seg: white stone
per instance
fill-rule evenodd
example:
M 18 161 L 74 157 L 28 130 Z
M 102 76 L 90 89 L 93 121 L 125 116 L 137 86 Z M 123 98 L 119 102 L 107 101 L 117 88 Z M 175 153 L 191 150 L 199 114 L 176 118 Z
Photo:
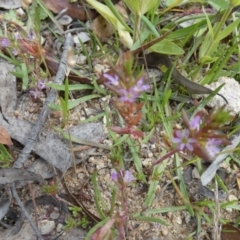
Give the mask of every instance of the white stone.
M 39 221 L 39 229 L 42 235 L 46 235 L 51 233 L 55 228 L 55 222 L 53 221 L 45 220 L 41 220 L 43 221 Z
M 210 88 L 210 89 L 214 90 L 218 87 L 223 84 L 225 84 L 221 89 L 219 92 L 222 95 L 227 99 L 228 103 L 227 105 L 224 99 L 217 95 L 208 103 L 208 106 L 212 107 L 216 107 L 216 109 L 224 105 L 226 105 L 226 110 L 228 110 L 232 113 L 237 115 L 240 111 L 240 85 L 235 79 L 226 77 L 221 77 L 215 82 L 205 86 Z
M 151 166 L 152 164 L 152 159 L 150 158 L 146 158 L 146 159 L 142 161 L 142 165 L 145 167 Z
M 162 233 L 164 236 L 168 235 L 169 231 L 167 227 L 168 226 L 162 226 L 161 229 Z
M 79 39 L 83 42 L 82 43 L 88 42 L 90 39 L 89 35 L 85 32 L 81 32 L 76 36 L 74 36 L 73 40 L 75 44 L 77 44 L 81 45 Z
M 58 224 L 56 230 L 59 234 L 61 232 L 63 228 L 63 224 L 59 223 Z
M 59 212 L 55 212 L 55 211 L 51 213 L 50 216 L 51 219 L 54 220 L 58 219 L 60 217 L 60 213 Z
M 182 220 L 181 216 L 177 216 L 174 218 L 174 222 L 180 225 L 182 224 Z
M 228 198 L 229 201 L 239 200 L 238 199 L 237 197 L 233 195 L 229 195 Z M 230 213 L 234 210 L 231 208 L 226 208 L 226 211 Z M 237 204 L 237 203 L 238 202 L 234 203 Z
M 152 158 L 153 157 L 153 153 L 151 152 L 149 152 L 148 155 L 149 158 Z

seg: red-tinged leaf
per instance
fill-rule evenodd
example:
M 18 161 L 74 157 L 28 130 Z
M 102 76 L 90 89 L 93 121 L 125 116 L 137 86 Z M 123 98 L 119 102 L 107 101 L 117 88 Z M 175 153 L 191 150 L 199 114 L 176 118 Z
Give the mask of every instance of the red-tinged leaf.
M 134 118 L 135 119 L 130 120 L 130 124 L 134 126 L 136 126 L 140 119 L 141 119 L 142 115 L 141 111 L 140 113 L 137 114 Z
M 111 232 L 111 228 L 113 225 L 115 221 L 115 220 L 116 219 L 112 218 L 110 219 L 100 228 L 96 231 L 94 233 L 91 237 L 90 239 L 93 240 L 100 240 L 107 239 L 109 238 L 105 238 L 107 234 Z
M 55 1 L 49 0 L 42 0 L 42 1 L 46 6 L 48 9 L 55 13 L 59 14 L 62 10 L 67 9 L 66 14 L 73 18 L 78 20 L 85 21 L 90 19 L 94 19 L 95 17 L 99 15 L 95 10 L 90 9 L 85 5 L 86 6 L 81 6 L 77 3 L 70 3 L 70 1 L 68 0 L 59 0 Z
M 144 136 L 142 131 L 138 130 L 131 130 L 131 137 L 134 139 L 143 138 L 143 136 Z
M 222 226 L 221 239 L 222 240 L 239 240 L 240 238 L 240 230 L 229 224 L 226 224 Z
M 130 134 L 130 129 L 128 128 L 124 128 L 111 126 L 110 125 L 109 129 L 119 134 Z
M 193 153 L 197 155 L 197 156 L 203 160 L 212 162 L 213 159 L 205 148 L 200 146 L 201 145 L 195 144 L 194 147 Z
M 23 39 L 19 39 L 19 44 L 21 51 L 25 53 L 25 52 L 30 54 L 35 57 L 38 57 L 39 58 L 45 54 L 45 50 L 44 49 L 41 45 L 41 44 L 34 41 L 27 41 Z
M 13 144 L 9 135 L 1 125 L 0 128 L 0 144 L 9 145 L 13 145 Z
M 143 136 L 143 132 L 139 130 L 136 130 L 130 127 L 123 128 L 117 127 L 116 127 L 111 126 L 110 128 L 109 126 L 109 129 L 119 134 L 129 134 L 132 138 L 136 139 L 144 137 Z

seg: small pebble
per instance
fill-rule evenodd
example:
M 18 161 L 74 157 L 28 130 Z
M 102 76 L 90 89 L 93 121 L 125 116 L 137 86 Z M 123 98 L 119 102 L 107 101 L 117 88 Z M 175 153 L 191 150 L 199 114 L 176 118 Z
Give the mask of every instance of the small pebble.
M 238 199 L 235 195 L 231 195 L 231 193 L 228 198 L 229 201 L 239 200 Z M 231 208 L 226 208 L 226 211 L 230 213 L 234 210 Z M 237 203 L 238 202 L 234 203 L 237 204 Z
M 63 224 L 62 223 L 58 223 L 56 230 L 59 234 L 61 232 L 63 228 Z
M 43 221 L 39 221 L 39 229 L 42 235 L 46 235 L 51 233 L 55 228 L 55 222 L 53 221 L 45 220 L 41 220 Z
M 167 227 L 166 226 L 162 226 L 161 229 L 162 233 L 164 236 L 168 235 L 169 231 Z
M 148 152 L 148 157 L 151 158 L 153 157 L 153 153 L 151 151 L 149 154 Z
M 50 214 L 50 218 L 53 220 L 55 220 L 59 218 L 60 214 L 61 213 L 55 212 L 53 212 Z

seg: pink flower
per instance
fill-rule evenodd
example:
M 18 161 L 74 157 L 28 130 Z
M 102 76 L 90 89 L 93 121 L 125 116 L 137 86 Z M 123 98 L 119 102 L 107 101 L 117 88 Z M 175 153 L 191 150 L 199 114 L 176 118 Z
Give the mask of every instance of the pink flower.
M 113 181 L 117 181 L 118 179 L 118 174 L 115 170 L 111 172 L 110 176 Z
M 108 83 L 114 86 L 118 86 L 119 84 L 119 79 L 118 75 L 114 74 L 116 75 L 112 76 L 109 74 L 106 73 L 102 75 L 110 81 Z
M 127 171 L 125 171 L 123 180 L 125 181 L 123 182 L 129 183 L 135 180 L 134 176 L 132 174 L 128 169 Z
M 2 38 L 0 41 L 1 48 L 2 47 L 8 47 L 10 44 L 10 42 L 8 38 Z
M 220 148 L 219 146 L 222 142 L 222 141 L 217 139 L 211 138 L 210 140 L 209 138 L 205 146 L 206 149 L 212 158 L 214 158 L 216 154 L 218 154 L 220 152 Z
M 150 87 L 148 84 L 144 84 L 143 79 L 144 78 L 140 78 L 135 86 L 133 87 L 133 91 L 136 92 L 140 92 L 148 90 Z
M 42 94 L 42 92 L 37 89 L 33 90 L 30 90 L 29 92 L 30 94 L 35 100 L 40 98 Z
M 46 88 L 46 86 L 44 82 L 46 81 L 42 81 L 40 78 L 38 81 L 38 89 L 42 90 Z
M 201 122 L 201 119 L 199 115 L 197 115 L 192 119 L 190 120 L 189 125 L 191 130 L 194 130 L 199 131 Z
M 129 170 L 123 171 L 122 169 L 120 172 L 122 178 L 122 175 L 124 175 L 123 177 L 123 181 L 126 183 L 130 183 L 135 180 L 135 178 Z M 119 177 L 118 171 L 117 173 L 114 169 L 111 173 L 111 175 L 110 175 L 112 180 L 115 181 L 117 181 Z
M 181 130 L 177 130 L 175 133 L 176 137 L 175 138 L 174 136 L 172 141 L 176 144 L 178 149 L 182 151 L 183 150 L 186 148 L 190 151 L 193 151 L 194 147 L 193 148 L 193 143 L 197 142 L 196 141 L 196 139 L 190 138 L 189 137 L 190 131 L 186 129 L 182 131 Z
M 135 92 L 133 88 L 128 89 L 130 90 L 122 89 L 120 89 L 120 90 L 122 94 L 121 98 L 120 96 L 120 101 L 125 102 L 131 102 L 131 103 L 135 101 L 139 96 L 140 94 L 139 92 Z

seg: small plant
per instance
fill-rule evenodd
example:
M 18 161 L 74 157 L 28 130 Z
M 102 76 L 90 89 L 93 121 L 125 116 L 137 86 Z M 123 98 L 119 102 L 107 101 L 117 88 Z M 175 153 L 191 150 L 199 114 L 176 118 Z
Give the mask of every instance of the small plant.
M 51 180 L 50 185 L 44 185 L 43 187 L 43 191 L 45 194 L 54 196 L 55 195 L 59 192 L 58 191 L 57 182 L 56 184 L 53 180 L 52 182 Z
M 94 232 L 94 228 L 90 230 L 87 237 L 91 236 L 91 240 L 105 239 L 109 239 L 114 238 L 120 240 L 125 239 L 127 230 L 128 222 L 130 216 L 128 202 L 128 196 L 127 189 L 129 185 L 136 179 L 129 170 L 123 171 L 125 170 L 118 170 L 111 173 L 111 179 L 117 184 L 117 189 L 113 188 L 113 193 L 110 212 L 111 216 L 103 220 L 100 225 L 99 229 Z M 120 206 L 115 208 L 117 198 L 120 202 Z M 116 232 L 112 227 L 114 224 Z M 97 199 L 101 198 L 99 195 Z M 100 235 L 103 238 L 99 238 Z M 117 191 L 117 196 L 115 195 Z
M 181 151 L 190 152 L 198 157 L 207 161 L 212 161 L 216 155 L 220 152 L 220 145 L 225 146 L 231 144 L 231 141 L 227 140 L 227 135 L 218 132 L 223 129 L 222 126 L 233 119 L 228 111 L 225 111 L 223 107 L 217 110 L 213 111 L 209 114 L 207 114 L 202 111 L 197 112 L 190 121 L 187 116 L 185 111 L 182 111 L 183 122 L 186 128 L 182 130 L 175 130 L 173 136 L 172 141 L 173 145 L 169 141 L 165 141 L 169 147 L 174 146 L 167 154 L 155 162 L 154 165 L 161 163 L 165 159 L 174 154 Z
M 106 74 L 103 75 L 109 80 L 104 84 L 114 92 L 119 95 L 119 98 L 114 100 L 114 105 L 119 112 L 124 121 L 124 127 L 110 127 L 111 130 L 117 133 L 122 134 L 129 134 L 133 138 L 142 138 L 143 135 L 142 131 L 136 128 L 139 121 L 142 115 L 141 110 L 143 106 L 143 103 L 137 103 L 137 99 L 142 93 L 150 88 L 150 86 L 144 82 L 144 78 L 141 73 L 135 77 L 133 73 L 133 57 L 130 53 L 123 54 L 118 65 L 115 70 L 118 73 L 113 76 Z
M 87 228 L 89 224 L 89 222 L 86 216 L 84 214 L 83 216 L 82 209 L 80 207 L 74 206 L 73 207 L 69 207 L 69 210 L 72 212 L 73 218 L 71 217 L 67 219 L 66 224 L 64 227 L 65 230 L 72 228 L 78 227 L 81 226 L 83 228 Z
M 1 168 L 5 168 L 9 167 L 13 159 L 12 158 L 12 157 L 2 143 L 1 145 L 0 143 L 0 166 Z

